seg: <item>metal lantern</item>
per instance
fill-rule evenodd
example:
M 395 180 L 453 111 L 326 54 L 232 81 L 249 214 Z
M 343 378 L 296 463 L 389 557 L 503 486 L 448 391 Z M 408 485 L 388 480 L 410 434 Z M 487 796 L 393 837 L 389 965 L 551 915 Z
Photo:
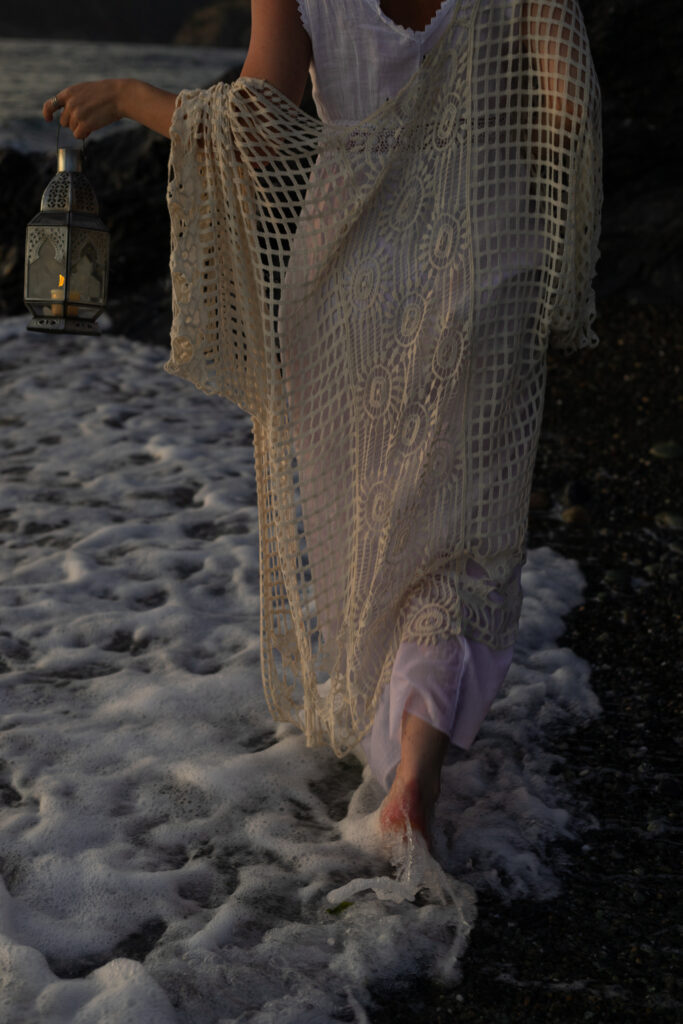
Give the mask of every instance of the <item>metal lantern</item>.
M 82 149 L 59 148 L 58 136 L 57 171 L 43 193 L 40 211 L 28 224 L 26 238 L 24 301 L 32 314 L 28 328 L 36 331 L 99 334 L 97 319 L 106 306 L 109 263 L 109 233 L 98 215 L 98 203 L 92 187 L 82 170 Z

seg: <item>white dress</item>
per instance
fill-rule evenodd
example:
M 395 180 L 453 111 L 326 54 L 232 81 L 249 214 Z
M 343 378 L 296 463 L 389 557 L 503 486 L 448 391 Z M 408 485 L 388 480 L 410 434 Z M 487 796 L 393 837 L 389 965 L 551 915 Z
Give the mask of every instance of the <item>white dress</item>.
M 321 120 L 329 124 L 353 124 L 370 116 L 388 99 L 397 94 L 418 69 L 422 60 L 437 42 L 447 24 L 455 0 L 445 0 L 425 30 L 417 31 L 397 25 L 381 9 L 379 0 L 297 0 L 303 25 L 312 42 L 311 75 L 314 101 Z M 423 719 L 448 736 L 454 746 L 466 749 L 471 745 L 503 681 L 512 659 L 512 647 L 495 651 L 481 643 L 460 636 L 431 646 L 406 641 L 400 646 L 389 683 L 379 703 L 371 731 L 361 743 L 375 778 L 388 790 L 400 757 L 401 719 L 405 710 Z

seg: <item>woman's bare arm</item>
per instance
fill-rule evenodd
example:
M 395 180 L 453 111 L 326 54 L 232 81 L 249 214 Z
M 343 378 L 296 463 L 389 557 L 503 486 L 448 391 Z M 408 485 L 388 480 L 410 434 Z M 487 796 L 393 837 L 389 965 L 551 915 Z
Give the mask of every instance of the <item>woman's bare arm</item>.
M 250 43 L 245 63 L 240 76 L 261 79 L 267 81 L 296 104 L 300 104 L 304 93 L 311 56 L 311 42 L 302 25 L 296 0 L 251 0 L 252 19 Z
M 170 127 L 177 98 L 175 93 L 169 92 L 135 79 L 123 79 L 121 83 L 121 115 L 130 118 L 151 129 L 169 138 Z
M 126 116 L 168 137 L 176 99 L 175 94 L 134 79 L 106 79 L 101 81 L 79 83 L 61 90 L 55 95 L 59 105 L 56 109 L 52 100 L 46 101 L 43 107 L 43 115 L 46 121 L 52 121 L 58 110 L 61 109 L 60 124 L 71 129 L 76 138 L 85 139 L 94 131 Z
M 43 105 L 43 117 L 50 122 L 61 108 L 60 124 L 70 127 L 77 139 L 84 139 L 97 129 L 127 116 L 168 138 L 177 98 L 175 94 L 135 79 L 107 79 L 93 82 L 85 82 L 70 86 L 57 93 L 58 108 L 50 99 Z M 305 87 L 311 54 L 310 40 L 302 25 L 296 0 L 252 0 L 252 28 L 249 48 L 241 76 L 265 79 L 298 105 L 301 101 Z
M 573 0 L 561 5 L 535 0 L 524 4 L 525 39 L 528 49 L 533 56 L 536 71 L 551 126 L 570 134 L 576 130 L 583 115 L 586 82 L 580 77 L 588 72 L 581 65 L 581 48 L 580 27 Z

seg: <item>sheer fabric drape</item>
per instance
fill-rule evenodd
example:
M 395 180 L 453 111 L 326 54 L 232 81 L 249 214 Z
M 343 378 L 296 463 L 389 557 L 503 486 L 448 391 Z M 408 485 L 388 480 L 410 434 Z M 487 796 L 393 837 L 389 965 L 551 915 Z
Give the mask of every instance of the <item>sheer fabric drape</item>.
M 268 84 L 250 80 L 181 95 L 172 128 L 169 193 L 174 309 L 170 371 L 237 402 L 253 416 L 260 523 L 263 672 L 267 698 L 275 716 L 301 723 L 309 743 L 325 741 L 343 755 L 369 733 L 402 645 L 436 648 L 464 639 L 497 652 L 509 651 L 516 633 L 528 501 L 544 393 L 546 347 L 551 340 L 569 349 L 594 343 L 592 290 L 600 203 L 599 96 L 580 14 L 569 0 L 534 5 L 498 0 L 454 0 L 437 41 L 403 89 L 359 123 L 320 124 L 300 112 Z

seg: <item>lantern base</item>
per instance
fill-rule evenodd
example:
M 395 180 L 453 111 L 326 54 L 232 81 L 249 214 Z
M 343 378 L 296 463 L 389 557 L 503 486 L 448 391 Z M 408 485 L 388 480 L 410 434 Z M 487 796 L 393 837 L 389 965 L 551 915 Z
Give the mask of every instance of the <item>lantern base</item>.
M 33 317 L 27 326 L 28 330 L 50 333 L 62 333 L 77 334 L 100 335 L 100 329 L 95 321 L 69 317 Z

